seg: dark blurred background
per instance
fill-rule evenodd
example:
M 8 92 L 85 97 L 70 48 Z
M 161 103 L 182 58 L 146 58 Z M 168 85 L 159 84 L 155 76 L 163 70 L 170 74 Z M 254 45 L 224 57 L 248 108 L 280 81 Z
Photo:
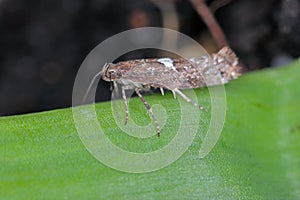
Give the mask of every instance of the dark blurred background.
M 74 80 L 81 63 L 87 54 L 100 42 L 115 34 L 128 29 L 146 26 L 156 26 L 177 29 L 199 41 L 209 52 L 217 51 L 216 44 L 202 21 L 189 1 L 185 0 L 116 0 L 112 1 L 106 0 L 0 0 L 0 116 L 41 111 L 71 106 L 72 90 Z M 207 1 L 224 31 L 231 46 L 249 70 L 257 70 L 261 68 L 278 66 L 288 63 L 300 56 L 300 0 L 294 0 L 230 0 L 211 0 Z M 109 100 L 109 84 L 101 84 L 107 89 L 97 98 L 101 100 Z M 164 20 L 165 12 L 172 12 L 173 20 Z M 149 56 L 140 52 L 135 56 L 139 58 Z

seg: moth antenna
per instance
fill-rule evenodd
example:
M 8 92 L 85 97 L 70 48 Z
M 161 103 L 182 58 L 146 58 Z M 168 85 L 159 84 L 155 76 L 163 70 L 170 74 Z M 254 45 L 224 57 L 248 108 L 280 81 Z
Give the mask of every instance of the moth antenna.
M 90 91 L 92 86 L 93 86 L 94 81 L 95 83 L 96 78 L 97 78 L 102 75 L 104 70 L 106 70 L 106 69 L 108 65 L 108 63 L 105 63 L 104 68 L 103 66 L 103 70 L 102 70 L 95 75 L 92 80 L 83 98 L 82 104 L 83 103 L 85 102 Z

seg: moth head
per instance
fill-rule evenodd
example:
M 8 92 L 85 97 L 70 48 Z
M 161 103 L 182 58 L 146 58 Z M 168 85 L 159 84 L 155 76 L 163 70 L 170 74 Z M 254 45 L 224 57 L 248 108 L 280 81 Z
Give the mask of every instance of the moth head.
M 106 63 L 103 68 L 102 73 L 102 78 L 103 80 L 111 82 L 111 81 L 115 81 L 121 78 L 121 72 L 117 69 L 113 63 Z

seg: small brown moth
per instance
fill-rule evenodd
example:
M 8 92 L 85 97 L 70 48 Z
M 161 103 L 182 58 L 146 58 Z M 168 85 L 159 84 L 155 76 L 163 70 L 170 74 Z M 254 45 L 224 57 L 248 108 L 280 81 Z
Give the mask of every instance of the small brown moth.
M 212 58 L 205 56 L 196 58 L 186 59 L 181 58 L 177 59 L 166 58 L 152 59 L 141 59 L 119 62 L 115 64 L 111 63 L 106 63 L 102 71 L 94 77 L 101 75 L 103 80 L 111 82 L 115 85 L 120 84 L 126 112 L 125 125 L 128 121 L 128 105 L 125 93 L 125 90 L 133 89 L 144 104 L 156 126 L 158 136 L 160 136 L 160 128 L 157 119 L 156 119 L 150 106 L 142 96 L 141 91 L 149 90 L 149 87 L 160 88 L 162 95 L 164 95 L 164 88 L 172 91 L 175 99 L 177 94 L 187 101 L 198 107 L 202 110 L 207 111 L 203 106 L 199 105 L 181 92 L 180 89 L 197 88 L 213 85 L 225 84 L 231 80 L 236 78 L 241 75 L 241 68 L 237 66 L 238 62 L 238 59 L 232 50 L 228 47 L 224 47 L 217 54 L 212 54 Z

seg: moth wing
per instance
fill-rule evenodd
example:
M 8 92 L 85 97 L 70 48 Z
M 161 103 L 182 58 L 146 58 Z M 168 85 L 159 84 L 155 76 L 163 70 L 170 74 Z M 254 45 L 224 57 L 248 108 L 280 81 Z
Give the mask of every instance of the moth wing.
M 186 79 L 177 71 L 175 67 L 173 68 L 169 66 L 169 67 L 164 64 L 159 62 L 158 63 L 156 59 L 154 60 L 153 58 L 153 61 L 149 60 L 136 64 L 131 70 L 127 71 L 127 73 L 123 77 L 131 81 L 142 84 L 143 85 L 149 85 L 153 87 L 161 87 L 166 88 L 172 90 L 179 87 L 183 84 Z

